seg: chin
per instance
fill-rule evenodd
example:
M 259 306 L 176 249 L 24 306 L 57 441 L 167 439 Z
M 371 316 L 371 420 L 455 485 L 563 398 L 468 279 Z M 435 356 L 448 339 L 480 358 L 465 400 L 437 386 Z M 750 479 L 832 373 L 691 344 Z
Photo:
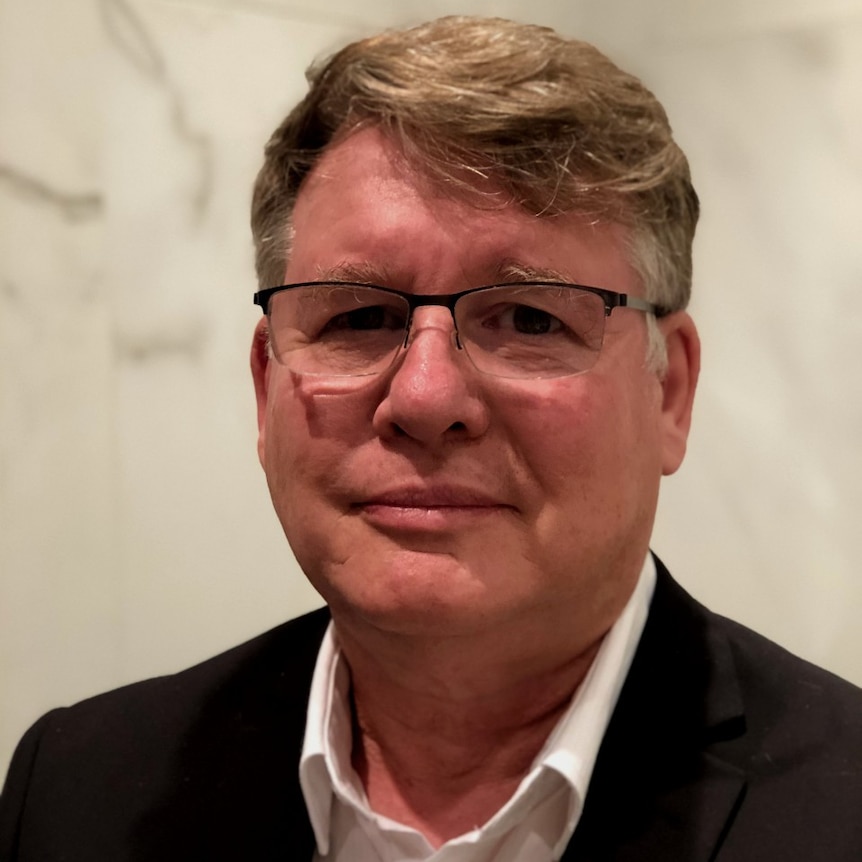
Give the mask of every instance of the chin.
M 312 583 L 325 599 L 336 619 L 368 625 L 393 633 L 424 635 L 464 634 L 482 628 L 493 614 L 488 598 L 494 593 L 483 580 L 450 556 L 421 554 L 410 556 L 432 557 L 424 560 L 401 560 L 398 564 L 351 567 L 352 572 L 340 567 L 335 571 L 312 578 Z

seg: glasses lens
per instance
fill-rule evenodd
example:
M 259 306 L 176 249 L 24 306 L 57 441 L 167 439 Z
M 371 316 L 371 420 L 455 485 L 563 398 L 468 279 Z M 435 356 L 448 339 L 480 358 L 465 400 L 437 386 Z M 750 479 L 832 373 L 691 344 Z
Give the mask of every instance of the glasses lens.
M 595 294 L 572 287 L 548 285 L 524 285 L 520 286 L 497 286 L 463 296 L 456 305 L 455 314 L 460 341 L 474 365 L 482 372 L 506 378 L 553 378 L 573 375 L 589 370 L 594 364 L 600 352 L 604 333 L 605 311 L 603 299 Z
M 402 297 L 372 287 L 338 284 L 317 284 L 281 291 L 273 296 L 269 310 L 271 343 L 277 360 L 298 373 L 305 374 L 350 377 L 377 373 L 388 365 L 404 341 L 410 306 Z

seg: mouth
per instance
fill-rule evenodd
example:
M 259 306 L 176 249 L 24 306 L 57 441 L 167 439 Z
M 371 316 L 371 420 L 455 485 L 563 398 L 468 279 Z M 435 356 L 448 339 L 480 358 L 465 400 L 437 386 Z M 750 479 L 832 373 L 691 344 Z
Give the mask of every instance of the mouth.
M 498 507 L 504 505 L 501 501 L 484 491 L 456 486 L 441 485 L 430 487 L 409 487 L 387 490 L 370 495 L 361 505 L 378 505 L 408 508 L 443 508 Z
M 454 486 L 438 486 L 427 488 L 403 488 L 388 490 L 374 494 L 352 507 L 374 525 L 383 528 L 424 532 L 456 529 L 460 526 L 473 525 L 479 520 L 513 511 L 514 507 L 482 491 Z

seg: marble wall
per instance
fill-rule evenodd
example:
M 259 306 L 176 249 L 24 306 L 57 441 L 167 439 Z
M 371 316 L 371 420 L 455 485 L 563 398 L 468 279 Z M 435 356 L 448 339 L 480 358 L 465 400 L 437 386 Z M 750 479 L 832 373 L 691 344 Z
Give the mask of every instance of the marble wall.
M 696 249 L 695 313 L 704 338 L 704 370 L 690 455 L 681 473 L 666 483 L 654 545 L 688 588 L 703 600 L 857 682 L 862 682 L 862 580 L 857 569 L 862 553 L 862 390 L 857 356 L 862 335 L 862 0 L 726 0 L 721 4 L 679 0 L 499 0 L 373 0 L 361 14 L 352 0 L 5 0 L 0 6 L 0 762 L 5 764 L 16 738 L 43 710 L 143 676 L 170 671 L 214 653 L 316 604 L 281 536 L 256 459 L 253 401 L 246 356 L 256 316 L 250 300 L 254 285 L 247 221 L 249 190 L 268 133 L 304 88 L 302 72 L 312 59 L 358 33 L 448 12 L 496 13 L 537 21 L 594 41 L 646 80 L 667 105 L 679 139 L 689 153 L 705 211 Z

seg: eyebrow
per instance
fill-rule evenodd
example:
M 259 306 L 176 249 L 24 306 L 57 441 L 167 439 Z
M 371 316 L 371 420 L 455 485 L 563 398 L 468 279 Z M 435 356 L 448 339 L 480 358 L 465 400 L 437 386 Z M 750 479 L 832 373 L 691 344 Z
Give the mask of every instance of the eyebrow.
M 320 281 L 343 281 L 354 282 L 371 285 L 384 285 L 388 283 L 387 270 L 366 262 L 353 263 L 343 262 L 331 267 L 318 267 L 317 276 Z
M 322 281 L 345 281 L 371 285 L 385 285 L 393 283 L 386 268 L 377 266 L 368 262 L 343 262 L 330 267 L 317 267 L 317 278 Z M 514 259 L 505 259 L 495 268 L 494 283 L 502 283 L 528 281 L 545 281 L 565 283 L 571 283 L 573 279 L 551 268 L 536 267 Z
M 573 279 L 551 268 L 538 268 L 513 259 L 505 259 L 496 269 L 498 280 L 502 282 L 535 281 L 546 281 L 566 283 L 571 283 Z

